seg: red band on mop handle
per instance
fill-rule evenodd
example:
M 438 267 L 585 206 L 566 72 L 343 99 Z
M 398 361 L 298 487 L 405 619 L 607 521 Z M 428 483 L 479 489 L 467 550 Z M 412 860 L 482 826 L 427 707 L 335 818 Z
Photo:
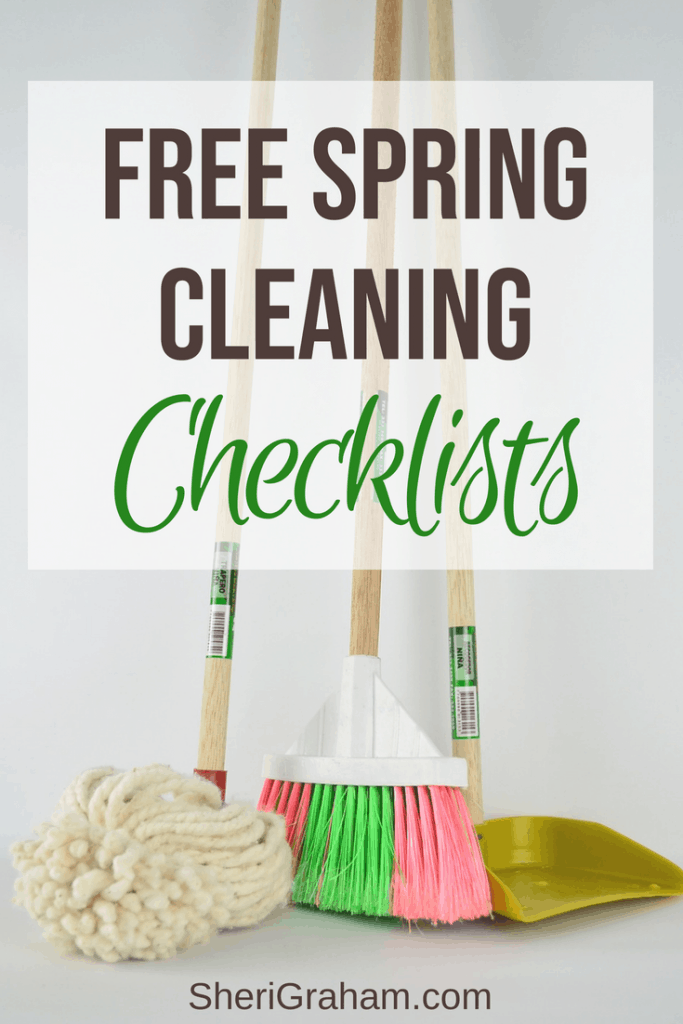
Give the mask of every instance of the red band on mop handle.
M 225 800 L 225 795 L 227 779 L 227 774 L 226 770 L 210 769 L 195 769 L 194 774 L 203 777 L 218 787 L 223 801 Z

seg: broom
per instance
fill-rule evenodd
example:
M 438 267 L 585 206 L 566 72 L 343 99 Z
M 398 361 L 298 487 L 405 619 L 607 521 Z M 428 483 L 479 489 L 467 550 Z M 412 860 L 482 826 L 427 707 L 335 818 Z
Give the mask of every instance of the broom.
M 241 528 L 232 518 L 229 506 L 229 464 L 224 458 L 221 463 L 219 486 L 219 501 L 211 585 L 209 630 L 205 665 L 196 774 L 214 783 L 225 800 L 226 779 L 225 762 L 228 711 L 231 677 Z M 263 236 L 263 220 L 244 218 L 240 227 L 232 327 L 232 338 L 248 345 L 250 357 L 231 361 L 226 393 L 224 439 L 228 442 L 236 438 L 246 439 L 248 435 L 253 374 L 254 339 L 253 334 L 254 276 L 261 259 Z M 258 0 L 252 80 L 257 84 L 252 89 L 249 119 L 250 127 L 268 128 L 272 121 L 278 45 L 281 0 Z M 245 174 L 245 196 L 243 208 L 247 207 L 247 182 Z
M 460 787 L 467 784 L 466 763 L 461 758 L 444 758 L 381 680 L 378 650 L 381 580 L 382 512 L 366 487 L 357 506 L 352 598 L 350 656 L 345 660 L 340 691 L 329 698 L 287 754 L 264 758 L 265 781 L 258 808 L 283 814 L 295 864 L 293 901 L 329 910 L 446 923 L 488 915 L 491 911 L 489 888 L 477 840 Z M 400 73 L 401 0 L 378 0 L 376 11 L 374 81 L 398 82 Z M 377 220 L 368 225 L 368 264 L 383 270 L 392 262 L 395 188 L 386 188 Z M 376 436 L 382 437 L 388 379 L 388 362 L 380 358 L 376 340 L 363 365 L 362 390 L 376 405 Z M 397 123 L 397 87 L 377 87 L 373 97 L 373 121 L 385 127 Z

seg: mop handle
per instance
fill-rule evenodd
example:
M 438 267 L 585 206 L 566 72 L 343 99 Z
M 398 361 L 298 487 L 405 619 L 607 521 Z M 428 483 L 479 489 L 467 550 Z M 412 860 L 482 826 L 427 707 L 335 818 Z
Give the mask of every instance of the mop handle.
M 447 590 L 449 639 L 456 639 L 456 630 L 470 634 L 467 641 L 474 646 L 475 611 L 471 529 L 459 516 L 459 495 L 454 488 L 448 488 L 449 493 L 445 502 L 445 518 L 447 561 Z M 444 440 L 454 440 L 461 461 L 467 450 L 467 418 L 465 364 L 452 328 L 448 341 L 448 356 L 440 364 Z M 432 82 L 454 82 L 455 76 L 453 20 L 452 0 L 428 0 L 430 75 Z M 452 755 L 466 759 L 468 767 L 468 787 L 462 791 L 475 825 L 483 820 L 480 743 L 479 737 L 473 738 L 453 738 Z M 462 272 L 459 219 L 444 221 L 437 213 L 437 266 L 453 268 L 461 292 Z M 455 93 L 442 86 L 434 91 L 434 122 L 455 133 Z M 464 416 L 455 432 L 452 427 L 451 418 L 456 409 L 462 409 Z M 476 647 L 471 657 L 476 674 Z M 477 696 L 475 675 L 474 701 Z
M 369 479 L 362 490 L 356 508 L 349 654 L 378 656 L 381 590 L 381 571 L 383 520 L 382 508 L 373 498 L 373 489 Z M 376 7 L 373 83 L 396 83 L 400 81 L 401 57 L 402 0 L 377 0 Z M 379 192 L 377 218 L 368 220 L 367 235 L 367 266 L 374 271 L 379 294 L 384 289 L 385 271 L 393 265 L 396 194 L 396 182 L 387 182 Z M 373 323 L 368 328 L 367 358 L 363 361 L 361 375 L 361 392 L 364 405 L 374 394 L 379 396 L 363 454 L 364 462 L 371 455 L 381 430 L 381 418 L 385 415 L 389 376 L 389 361 L 383 358 Z M 372 121 L 374 127 L 398 128 L 398 84 L 394 87 L 383 85 L 373 88 L 373 104 Z
M 228 633 L 221 655 L 212 654 L 210 645 L 206 655 L 200 726 L 197 772 L 210 778 L 224 788 L 226 737 L 232 663 L 232 632 L 235 608 L 238 557 L 241 529 L 231 518 L 228 501 L 229 463 L 224 458 L 221 464 L 216 535 L 216 549 L 212 587 L 216 586 L 216 574 L 224 573 L 223 586 L 227 604 L 212 606 L 210 642 L 216 620 Z M 253 373 L 254 338 L 253 319 L 255 271 L 261 261 L 264 221 L 243 216 L 240 225 L 237 261 L 237 269 L 231 335 L 234 344 L 249 345 L 249 358 L 232 360 L 229 369 L 225 400 L 224 444 L 236 438 L 248 439 Z M 259 0 L 257 11 L 252 81 L 262 83 L 252 89 L 249 122 L 252 127 L 269 127 L 272 122 L 273 105 L 277 60 L 281 0 Z M 247 178 L 245 174 L 243 210 L 247 209 Z

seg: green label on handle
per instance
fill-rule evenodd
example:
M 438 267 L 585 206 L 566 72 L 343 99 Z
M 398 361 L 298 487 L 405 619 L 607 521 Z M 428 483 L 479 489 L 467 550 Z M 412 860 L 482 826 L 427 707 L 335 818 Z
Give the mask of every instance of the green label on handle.
M 470 739 L 479 738 L 479 720 L 476 647 L 476 628 L 472 626 L 449 627 L 449 641 L 451 688 L 451 718 L 453 739 Z
M 215 546 L 211 583 L 209 632 L 206 657 L 232 658 L 239 552 L 239 544 L 234 542 L 218 542 Z

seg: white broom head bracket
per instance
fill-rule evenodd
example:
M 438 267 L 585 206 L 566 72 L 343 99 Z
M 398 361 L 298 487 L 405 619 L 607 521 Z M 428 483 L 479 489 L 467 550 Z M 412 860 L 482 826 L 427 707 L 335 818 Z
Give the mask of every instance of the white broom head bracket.
M 368 656 L 348 656 L 344 661 L 341 689 L 329 697 L 285 755 L 265 755 L 262 776 L 280 781 L 339 785 L 394 786 L 438 785 L 463 788 L 467 786 L 467 762 L 461 758 L 445 757 L 415 722 L 382 680 L 380 674 L 380 659 Z

